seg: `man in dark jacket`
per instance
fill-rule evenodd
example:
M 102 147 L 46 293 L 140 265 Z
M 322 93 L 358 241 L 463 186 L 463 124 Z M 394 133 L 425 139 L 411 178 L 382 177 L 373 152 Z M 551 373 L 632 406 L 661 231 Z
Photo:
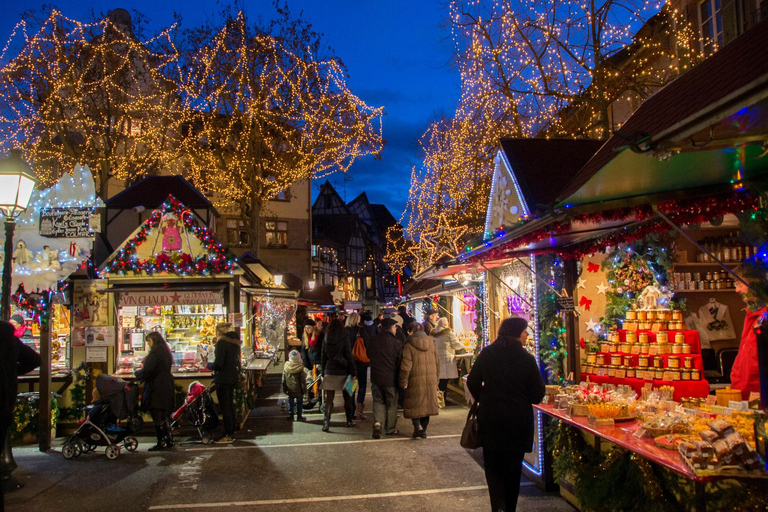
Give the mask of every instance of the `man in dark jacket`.
M 484 467 L 493 511 L 514 511 L 516 507 L 524 453 L 532 451 L 534 430 L 534 415 L 532 405 L 540 402 L 545 394 L 545 388 L 536 359 L 523 347 L 527 337 L 527 322 L 521 318 L 508 318 L 501 323 L 496 340 L 479 354 L 467 379 L 467 385 L 472 396 L 479 402 L 478 419 L 483 451 Z
M 22 343 L 14 334 L 14 328 L 9 322 L 0 322 L 0 443 L 4 443 L 13 418 L 13 411 L 17 396 L 17 375 L 23 375 L 40 366 L 41 358 L 37 352 Z M 0 485 L 0 510 L 3 509 L 3 496 L 2 485 Z
M 397 314 L 401 317 L 403 322 L 401 326 L 403 329 L 407 329 L 408 325 L 415 320 L 413 317 L 408 314 L 407 308 L 404 304 L 398 307 Z
M 240 378 L 241 358 L 241 341 L 237 333 L 231 330 L 231 323 L 218 324 L 216 329 L 218 340 L 215 347 L 215 361 L 209 365 L 214 371 L 214 380 L 218 400 L 222 413 L 225 433 L 223 437 L 215 442 L 220 443 L 230 443 L 234 442 L 235 424 L 234 389 Z
M 426 317 L 423 323 L 424 331 L 427 335 L 431 335 L 431 332 L 436 326 L 438 318 L 438 310 L 433 308 L 428 308 L 425 312 Z
M 372 387 L 374 424 L 373 429 L 373 439 L 381 438 L 382 424 L 387 435 L 393 435 L 398 433 L 396 427 L 398 394 L 397 381 L 398 371 L 402 354 L 403 342 L 395 336 L 397 323 L 393 318 L 385 318 L 381 324 L 381 332 L 369 342 L 368 355 L 370 362 L 371 379 Z

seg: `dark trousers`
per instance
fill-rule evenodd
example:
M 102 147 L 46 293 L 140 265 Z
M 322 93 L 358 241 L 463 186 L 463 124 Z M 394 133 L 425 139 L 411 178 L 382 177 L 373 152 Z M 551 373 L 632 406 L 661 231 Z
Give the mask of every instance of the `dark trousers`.
M 424 416 L 426 417 L 416 418 L 412 418 L 412 424 L 413 422 L 414 429 L 421 429 L 426 430 L 429 423 L 430 417 L 428 416 Z
M 501 450 L 491 450 L 483 448 L 483 455 L 484 467 L 490 498 L 492 512 L 515 512 L 520 485 L 524 453 L 519 453 Z
M 234 436 L 235 430 L 234 389 L 234 384 L 216 384 L 216 390 L 218 402 L 222 413 L 225 435 L 230 436 Z
M 151 408 L 150 412 L 153 422 L 156 434 L 158 446 L 164 443 L 169 445 L 172 443 L 172 439 L 169 428 L 170 422 L 170 414 L 168 410 Z
M 325 406 L 324 421 L 330 424 L 331 415 L 333 410 L 333 406 L 336 390 L 324 390 L 324 400 Z M 355 407 L 352 396 L 346 390 L 342 390 L 342 394 L 344 399 L 344 407 L 346 418 L 348 422 L 353 420 Z
M 398 390 L 395 386 L 387 387 L 382 387 L 372 383 L 373 410 L 374 424 L 377 423 L 381 424 L 387 434 L 395 433 L 397 420 L 397 404 Z
M 439 379 L 438 388 L 441 391 L 445 393 L 447 390 L 449 379 Z
M 288 407 L 289 413 L 292 417 L 295 414 L 301 417 L 303 412 L 303 397 L 298 397 L 288 396 Z
M 7 434 L 9 430 L 10 425 L 7 421 L 0 420 L 0 443 L 4 443 Z M 4 512 L 4 497 L 3 482 L 0 482 L 0 512 Z
M 369 366 L 366 364 L 355 363 L 357 371 L 357 377 L 358 387 L 356 391 L 357 397 L 356 402 L 361 404 L 365 402 L 365 397 L 367 390 L 367 386 L 368 370 Z

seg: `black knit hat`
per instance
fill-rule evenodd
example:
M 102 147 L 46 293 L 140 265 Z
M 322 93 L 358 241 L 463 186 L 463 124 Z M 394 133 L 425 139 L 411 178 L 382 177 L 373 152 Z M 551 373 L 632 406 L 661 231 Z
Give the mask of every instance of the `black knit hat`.
M 525 319 L 517 317 L 505 319 L 501 324 L 498 331 L 498 336 L 509 336 L 515 338 L 519 338 L 523 332 L 527 329 L 528 323 Z

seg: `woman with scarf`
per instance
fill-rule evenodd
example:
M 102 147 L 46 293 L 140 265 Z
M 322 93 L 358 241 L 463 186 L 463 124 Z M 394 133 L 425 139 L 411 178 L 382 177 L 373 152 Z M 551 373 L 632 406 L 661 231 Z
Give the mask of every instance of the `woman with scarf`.
M 337 319 L 333 319 L 329 325 L 323 345 L 321 358 L 321 362 L 323 378 L 322 387 L 324 394 L 325 411 L 322 431 L 329 432 L 330 422 L 336 391 L 342 391 L 346 418 L 346 426 L 351 427 L 355 425 L 353 420 L 354 412 L 354 406 L 352 395 L 346 390 L 345 385 L 349 376 L 357 380 L 357 369 L 347 337 L 343 323 Z
M 516 509 L 524 454 L 532 450 L 534 430 L 534 415 L 532 405 L 540 402 L 545 393 L 545 386 L 536 360 L 524 347 L 527 336 L 527 321 L 521 318 L 508 318 L 501 323 L 496 340 L 480 352 L 467 379 L 467 386 L 471 394 L 479 403 L 477 415 L 482 446 L 485 472 L 493 512 L 503 511 L 511 512 Z
M 314 366 L 320 364 L 320 351 L 322 346 L 321 333 L 317 326 L 317 322 L 311 318 L 307 318 L 304 324 L 304 331 L 302 335 L 302 339 L 301 356 L 305 367 L 311 371 Z
M 289 355 L 289 361 L 285 363 L 282 378 L 282 385 L 283 391 L 288 397 L 289 421 L 293 421 L 295 414 L 298 421 L 305 421 L 306 419 L 303 415 L 303 397 L 307 390 L 306 371 L 300 354 L 297 350 L 292 350 Z

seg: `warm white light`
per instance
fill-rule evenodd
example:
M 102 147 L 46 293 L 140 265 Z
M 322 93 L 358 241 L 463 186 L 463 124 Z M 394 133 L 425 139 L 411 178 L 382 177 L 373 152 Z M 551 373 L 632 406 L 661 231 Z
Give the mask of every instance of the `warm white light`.
M 12 149 L 10 157 L 0 160 L 0 208 L 8 218 L 13 218 L 17 216 L 26 209 L 29 203 L 36 181 L 34 173 L 30 166 L 21 158 L 21 152 Z
M 279 274 L 275 274 L 274 277 L 275 286 L 278 287 L 279 287 L 282 285 L 283 275 Z
M 308 287 L 309 291 L 313 291 L 315 287 L 316 283 L 317 282 L 313 279 L 312 279 L 308 281 Z

